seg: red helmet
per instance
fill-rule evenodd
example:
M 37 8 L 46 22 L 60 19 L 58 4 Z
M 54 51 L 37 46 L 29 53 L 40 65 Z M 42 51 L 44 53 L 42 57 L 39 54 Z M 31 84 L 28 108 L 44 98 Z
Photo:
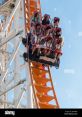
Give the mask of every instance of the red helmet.
M 62 54 L 61 50 L 57 49 L 56 48 L 55 53 L 62 55 L 63 53 Z
M 57 44 L 59 44 L 63 42 L 61 41 L 63 40 L 59 39 L 57 40 Z
M 38 22 L 36 25 L 37 28 L 37 26 L 41 26 L 40 22 L 39 24 Z
M 49 25 L 46 25 L 45 29 L 47 30 L 53 28 Z
M 57 32 L 61 32 L 62 31 L 60 27 L 56 27 L 55 30 Z
M 41 28 L 41 24 L 39 23 L 38 22 L 35 26 L 37 29 L 37 27 Z
M 40 13 L 38 11 L 34 11 L 34 16 L 36 16 Z
M 58 21 L 59 23 L 60 19 L 61 18 L 56 17 L 54 17 L 54 23 Z
M 52 37 L 50 36 L 49 35 L 46 39 L 46 41 L 52 40 Z
M 46 14 L 45 13 L 44 18 L 47 18 L 47 16 L 50 20 L 50 15 Z

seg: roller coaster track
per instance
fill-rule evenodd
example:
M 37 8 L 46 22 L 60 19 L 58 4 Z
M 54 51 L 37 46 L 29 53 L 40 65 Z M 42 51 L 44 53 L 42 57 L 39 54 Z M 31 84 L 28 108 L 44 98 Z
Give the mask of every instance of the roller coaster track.
M 31 80 L 33 91 L 36 104 L 37 108 L 59 108 L 59 105 L 57 100 L 56 93 L 54 89 L 54 88 L 51 76 L 49 65 L 48 65 L 44 67 L 43 67 L 41 63 L 30 61 L 29 62 L 29 68 Z M 41 11 L 40 0 L 25 0 L 25 25 L 26 23 L 25 27 L 26 33 L 30 30 L 30 25 L 31 17 L 34 11 L 37 10 Z M 49 87 L 48 85 L 49 83 Z M 53 100 L 53 104 L 52 102 Z M 51 101 L 51 105 L 50 103 Z M 51 92 L 53 93 L 50 93 Z
M 0 53 L 3 61 L 2 62 L 5 69 L 4 71 L 3 69 L 3 77 L 0 78 L 0 103 L 4 108 L 7 107 L 8 107 L 9 103 L 11 107 L 19 108 L 20 107 L 24 107 L 24 105 L 20 104 L 21 101 L 24 94 L 24 93 L 28 93 L 28 102 L 30 103 L 24 108 L 31 108 L 29 107 L 42 109 L 51 108 L 49 109 L 53 108 L 55 109 L 59 108 L 59 106 L 56 94 L 53 83 L 50 71 L 50 69 L 49 65 L 47 65 L 43 66 L 41 63 L 28 60 L 28 63 L 25 63 L 24 67 L 25 66 L 28 77 L 29 76 L 31 83 L 25 81 L 28 79 L 25 79 L 21 80 L 19 76 L 18 74 L 17 76 L 17 71 L 20 66 L 24 66 L 18 63 L 19 55 L 20 57 L 19 53 L 17 53 L 20 48 L 21 43 L 22 43 L 18 36 L 19 36 L 23 33 L 27 34 L 29 31 L 30 33 L 30 28 L 31 18 L 34 12 L 34 11 L 39 10 L 41 14 L 41 7 L 40 0 L 17 0 L 14 2 L 15 6 L 11 13 L 11 11 L 9 7 L 10 3 L 13 3 L 13 0 L 8 0 L 6 3 L 0 6 L 0 15 L 2 14 L 7 17 L 8 14 L 9 16 L 7 22 L 6 21 L 5 26 L 0 34 L 2 37 L 1 41 L 0 42 L 0 49 L 4 48 L 3 49 L 3 51 L 6 51 L 7 49 L 7 43 L 10 41 L 14 40 L 14 48 L 15 50 L 11 57 L 12 58 L 10 63 L 8 67 L 10 67 L 12 62 L 15 61 L 15 65 L 16 69 L 14 73 L 15 74 L 13 79 L 8 79 L 8 77 L 7 76 L 10 68 L 6 68 L 5 66 L 6 66 L 5 58 L 7 58 L 6 54 L 4 54 Z M 22 9 L 24 22 L 24 26 L 23 28 L 19 30 L 17 26 L 18 26 L 18 24 L 15 24 L 16 26 L 14 31 L 16 32 L 11 31 L 11 27 L 13 22 L 16 23 L 19 19 L 17 16 L 20 10 L 21 9 Z M 13 89 L 15 89 L 14 93 L 15 92 L 14 99 L 13 103 L 9 102 L 6 98 L 7 93 Z M 29 96 L 29 95 L 31 95 L 30 89 L 29 91 L 27 91 L 28 89 L 27 87 L 30 87 L 30 84 L 32 87 L 32 95 L 34 96 Z M 21 86 L 24 82 L 27 83 L 26 86 L 26 89 L 25 87 L 20 88 L 19 85 Z M 7 89 L 6 84 L 10 85 L 9 89 L 8 87 Z M 32 98 L 32 102 L 31 100 L 30 98 Z M 14 83 L 13 84 L 13 85 L 10 84 Z M 4 97 L 4 98 L 2 97 L 3 95 Z M 6 82 L 7 80 L 7 84 Z M 8 63 L 8 60 L 7 61 Z

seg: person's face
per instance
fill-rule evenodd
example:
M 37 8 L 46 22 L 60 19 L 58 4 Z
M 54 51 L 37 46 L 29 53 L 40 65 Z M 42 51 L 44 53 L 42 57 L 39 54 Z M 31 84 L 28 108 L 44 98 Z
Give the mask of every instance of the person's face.
M 40 29 L 40 26 L 37 26 L 37 29 Z
M 45 53 L 47 53 L 47 50 L 45 48 Z
M 59 24 L 59 22 L 57 21 L 53 24 L 56 26 L 60 25 Z
M 38 19 L 39 15 L 39 14 L 37 14 L 36 16 Z
M 51 39 L 47 42 L 51 43 Z
M 50 18 L 48 15 L 46 19 L 49 20 Z
M 59 59 L 61 56 L 61 54 L 59 54 L 58 57 Z

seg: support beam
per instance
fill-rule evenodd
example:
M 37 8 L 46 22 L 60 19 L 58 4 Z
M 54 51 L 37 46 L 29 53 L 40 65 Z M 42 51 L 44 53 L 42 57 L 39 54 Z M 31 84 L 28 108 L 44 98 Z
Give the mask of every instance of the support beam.
M 16 84 L 5 91 L 3 91 L 0 95 L 1 96 L 13 89 L 18 86 L 22 84 L 27 80 L 25 79 L 26 80 L 21 80 Z

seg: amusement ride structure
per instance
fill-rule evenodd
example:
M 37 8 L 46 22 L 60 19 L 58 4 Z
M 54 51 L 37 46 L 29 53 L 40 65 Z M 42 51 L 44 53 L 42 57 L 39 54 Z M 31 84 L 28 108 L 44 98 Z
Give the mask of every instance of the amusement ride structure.
M 34 11 L 38 10 L 41 14 L 41 9 L 40 0 L 5 0 L 0 6 L 0 14 L 2 21 L 0 25 L 0 108 L 40 108 L 38 109 L 47 108 L 59 108 L 58 99 L 57 101 L 56 93 L 54 87 L 50 70 L 50 65 L 47 65 L 49 64 L 43 66 L 43 64 L 39 62 L 30 60 L 29 58 L 28 62 L 26 62 L 24 61 L 23 54 L 26 50 L 27 53 L 27 50 L 22 43 L 22 38 L 20 37 L 26 37 L 26 34 L 30 32 L 31 25 L 31 18 L 34 12 Z

